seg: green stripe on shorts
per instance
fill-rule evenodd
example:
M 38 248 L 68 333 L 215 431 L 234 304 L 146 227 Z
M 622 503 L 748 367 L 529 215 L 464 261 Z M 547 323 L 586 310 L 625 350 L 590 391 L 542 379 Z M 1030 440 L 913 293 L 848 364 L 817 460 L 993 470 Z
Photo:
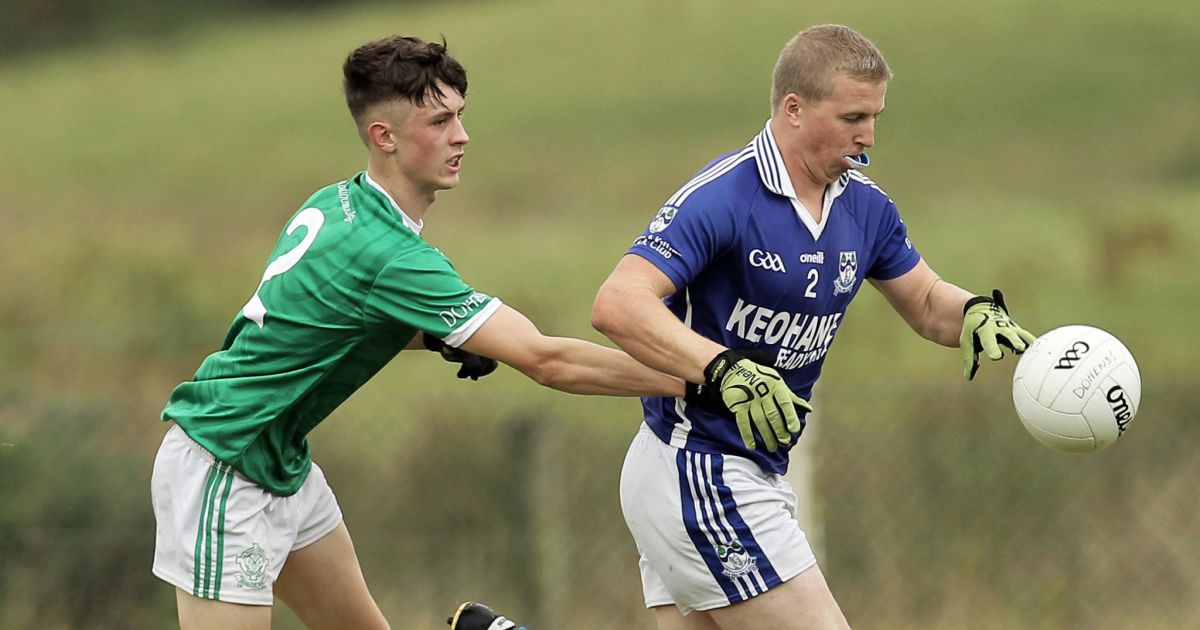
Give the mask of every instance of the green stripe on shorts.
M 193 595 L 201 598 L 201 567 L 202 561 L 201 552 L 206 533 L 204 525 L 205 515 L 209 509 L 211 495 L 219 474 L 218 466 L 214 465 L 211 469 L 206 481 L 204 495 L 202 501 L 202 507 L 197 526 L 197 534 L 194 553 L 194 578 Z
M 205 527 L 205 559 L 206 557 L 203 597 L 207 599 L 215 598 L 209 585 L 215 586 L 214 578 L 218 577 L 214 568 L 213 550 L 214 542 L 213 521 L 217 498 L 217 492 L 213 492 L 208 498 L 207 513 L 207 519 Z M 217 463 L 218 475 L 214 490 L 220 487 L 226 476 L 230 474 L 228 466 Z
M 212 599 L 219 599 L 220 586 L 223 572 L 224 525 L 227 501 L 230 494 L 234 477 L 232 471 L 227 467 L 225 485 L 221 498 L 219 510 L 217 533 L 217 566 L 215 574 L 215 581 Z

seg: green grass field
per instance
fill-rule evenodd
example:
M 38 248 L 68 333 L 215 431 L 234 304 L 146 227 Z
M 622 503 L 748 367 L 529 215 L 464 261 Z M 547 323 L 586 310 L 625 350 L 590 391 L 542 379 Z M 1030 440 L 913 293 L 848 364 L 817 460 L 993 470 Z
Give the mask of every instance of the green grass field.
M 1199 576 L 1180 559 L 1197 556 L 1189 487 L 1200 481 L 1185 452 L 1195 400 L 1200 219 L 1200 78 L 1200 7 L 1192 3 L 997 2 L 992 4 L 855 2 L 851 5 L 659 1 L 592 4 L 537 1 L 384 5 L 248 18 L 185 32 L 174 41 L 124 41 L 0 62 L 0 292 L 0 444 L 0 477 L 27 480 L 0 495 L 11 508 L 0 516 L 0 627 L 158 626 L 171 618 L 170 591 L 150 577 L 149 463 L 162 430 L 154 421 L 173 384 L 188 378 L 253 290 L 282 223 L 314 189 L 365 168 L 365 157 L 340 98 L 339 65 L 351 48 L 394 31 L 447 40 L 471 75 L 466 125 L 471 135 L 461 189 L 444 192 L 427 217 L 427 238 L 447 253 L 467 280 L 528 314 L 545 332 L 604 341 L 587 325 L 594 291 L 666 197 L 714 156 L 741 147 L 767 120 L 770 70 L 782 44 L 801 27 L 819 22 L 846 22 L 876 40 L 895 72 L 868 173 L 897 201 L 917 248 L 943 277 L 981 293 L 1001 286 L 1020 322 L 1037 332 L 1070 322 L 1109 328 L 1135 352 L 1147 387 L 1142 413 L 1113 452 L 1071 459 L 1044 450 L 1022 433 L 1006 397 L 1012 362 L 987 366 L 977 383 L 963 385 L 957 353 L 922 342 L 868 289 L 850 312 L 817 394 L 826 573 L 853 622 L 864 627 L 1196 627 Z M 476 385 L 458 382 L 430 356 L 401 357 L 316 431 L 314 449 L 334 481 L 376 594 L 395 623 L 422 629 L 461 597 L 478 597 L 537 611 L 534 628 L 647 628 L 631 546 L 616 506 L 616 472 L 639 415 L 635 401 L 566 396 L 539 388 L 507 369 Z M 522 440 L 522 418 L 572 452 L 550 513 L 556 548 L 523 538 L 520 489 L 539 473 L 517 456 L 545 457 Z M 530 601 L 545 589 L 546 554 L 571 567 L 557 600 Z M 1111 598 L 1131 583 L 1146 584 L 1135 607 Z M 62 602 L 50 598 L 68 580 L 86 592 Z

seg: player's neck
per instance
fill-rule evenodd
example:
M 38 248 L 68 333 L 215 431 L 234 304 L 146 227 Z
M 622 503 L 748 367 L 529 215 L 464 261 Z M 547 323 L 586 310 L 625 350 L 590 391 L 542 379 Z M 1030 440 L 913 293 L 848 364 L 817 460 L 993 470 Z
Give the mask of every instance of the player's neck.
M 425 213 L 435 200 L 436 192 L 423 192 L 407 178 L 400 174 L 391 172 L 387 169 L 376 165 L 375 160 L 368 163 L 367 174 L 387 192 L 404 213 L 410 218 L 418 223 L 422 222 Z
M 793 175 L 791 176 L 793 187 L 799 200 L 807 204 L 811 200 L 815 200 L 819 203 L 823 200 L 825 192 L 828 186 L 827 182 L 818 182 L 808 177 L 806 173 L 801 173 L 799 177 Z
M 802 160 L 788 160 L 788 154 L 784 153 L 784 164 L 787 170 L 788 176 L 796 195 L 796 199 L 813 218 L 816 222 L 820 222 L 822 218 L 824 201 L 828 183 L 814 178 Z
M 829 182 L 811 171 L 796 146 L 792 135 L 786 132 L 782 122 L 773 118 L 771 122 L 773 135 L 789 179 L 798 200 L 819 223 L 822 214 L 825 192 Z
M 796 186 L 797 201 L 804 207 L 817 223 L 821 223 L 824 207 L 824 201 L 827 185 L 821 185 L 819 188 L 815 187 L 802 189 L 800 186 Z M 797 183 L 793 181 L 794 185 Z

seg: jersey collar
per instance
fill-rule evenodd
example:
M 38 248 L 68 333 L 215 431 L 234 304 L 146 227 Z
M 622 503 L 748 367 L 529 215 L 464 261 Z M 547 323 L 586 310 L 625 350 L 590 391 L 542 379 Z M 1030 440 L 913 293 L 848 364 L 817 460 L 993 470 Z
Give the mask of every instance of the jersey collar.
M 419 221 L 415 221 L 405 213 L 387 191 L 367 173 L 364 170 L 364 175 L 365 181 L 383 195 L 401 218 L 405 226 L 411 230 L 419 236 L 423 228 L 423 220 Z
M 818 238 L 827 222 L 833 202 L 845 191 L 849 181 L 849 174 L 844 174 L 826 188 L 824 197 L 820 223 L 816 222 L 810 213 L 804 210 L 798 199 L 788 171 L 773 135 L 769 118 L 763 129 L 750 144 L 753 149 L 760 179 L 765 187 L 774 194 L 786 197 L 790 200 L 799 217 L 812 233 L 814 238 Z

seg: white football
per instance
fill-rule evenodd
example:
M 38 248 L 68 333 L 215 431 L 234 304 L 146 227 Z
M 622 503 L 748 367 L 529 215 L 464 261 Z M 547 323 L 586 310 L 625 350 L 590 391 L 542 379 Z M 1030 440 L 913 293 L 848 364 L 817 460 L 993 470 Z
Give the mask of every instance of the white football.
M 1042 335 L 1021 356 L 1013 376 L 1013 399 L 1018 416 L 1029 433 L 1044 445 L 1060 451 L 1075 452 L 1094 452 L 1108 447 L 1123 434 L 1136 414 L 1140 404 L 1141 387 L 1140 374 L 1133 356 L 1121 341 L 1106 331 L 1086 325 L 1070 325 L 1054 329 Z

